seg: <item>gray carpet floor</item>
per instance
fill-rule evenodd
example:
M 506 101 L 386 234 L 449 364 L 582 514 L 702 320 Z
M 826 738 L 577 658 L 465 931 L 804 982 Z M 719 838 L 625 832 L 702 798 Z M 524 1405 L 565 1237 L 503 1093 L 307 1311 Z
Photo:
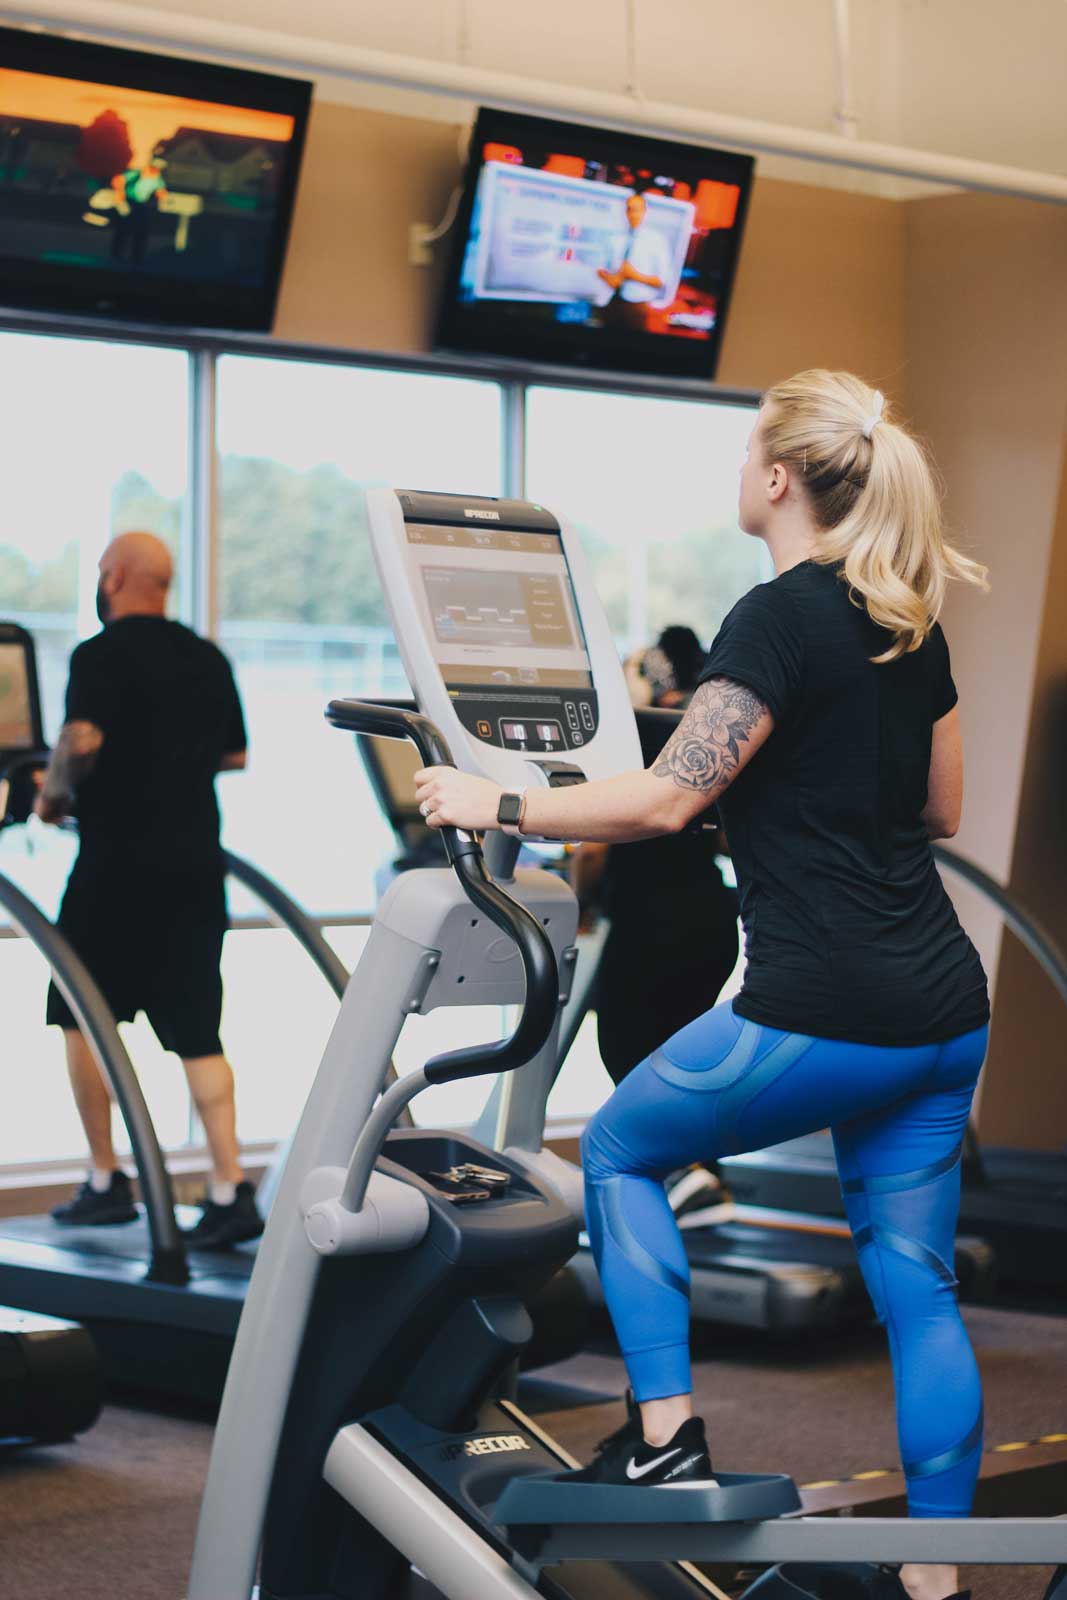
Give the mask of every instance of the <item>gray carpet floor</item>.
M 210 1421 L 158 1414 L 131 1404 L 111 1404 L 93 1431 L 68 1446 L 0 1457 L 0 1600 L 181 1600 L 211 1439 Z M 744 1335 L 703 1334 L 698 1343 L 694 1382 L 717 1460 L 735 1470 L 787 1470 L 801 1483 L 894 1465 L 896 1459 L 889 1370 L 880 1334 L 861 1334 L 842 1344 L 765 1345 Z M 1057 1319 L 972 1307 L 966 1314 L 984 1377 L 989 1445 L 1067 1430 L 1067 1325 Z M 621 1420 L 623 1406 L 619 1402 L 582 1405 L 538 1417 L 578 1457 Z M 588 1390 L 621 1394 L 626 1378 L 607 1337 L 592 1350 L 544 1375 Z M 986 1569 L 966 1574 L 977 1600 L 1040 1600 L 1049 1576 L 1048 1569 Z

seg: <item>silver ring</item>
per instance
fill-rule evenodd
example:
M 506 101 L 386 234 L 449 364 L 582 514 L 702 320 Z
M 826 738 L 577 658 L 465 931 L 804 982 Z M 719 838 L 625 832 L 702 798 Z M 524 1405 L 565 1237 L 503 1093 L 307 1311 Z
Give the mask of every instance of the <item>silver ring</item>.
M 428 817 L 432 809 L 429 800 L 421 802 L 419 810 L 424 818 Z

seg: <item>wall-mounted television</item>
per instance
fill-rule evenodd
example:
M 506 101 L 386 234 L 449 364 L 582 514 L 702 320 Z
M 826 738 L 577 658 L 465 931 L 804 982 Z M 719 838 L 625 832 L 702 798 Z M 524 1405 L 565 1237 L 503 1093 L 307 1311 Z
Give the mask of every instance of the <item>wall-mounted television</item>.
M 47 34 L 0 28 L 0 305 L 198 327 L 267 330 L 271 326 L 297 182 L 311 93 L 311 84 L 283 77 L 99 45 Z
M 444 349 L 617 371 L 706 379 L 714 378 L 755 164 L 750 156 L 482 108 L 477 117 L 437 327 L 437 345 Z

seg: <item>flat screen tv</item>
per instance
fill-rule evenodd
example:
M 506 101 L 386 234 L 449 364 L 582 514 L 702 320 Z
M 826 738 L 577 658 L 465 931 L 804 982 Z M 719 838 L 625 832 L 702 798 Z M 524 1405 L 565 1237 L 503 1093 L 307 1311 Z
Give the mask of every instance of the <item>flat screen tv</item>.
M 477 117 L 437 328 L 437 344 L 443 349 L 662 376 L 712 379 L 715 374 L 754 168 L 753 157 L 482 108 Z
M 0 29 L 0 305 L 197 327 L 266 330 L 271 326 L 301 158 L 311 90 L 307 82 L 14 29 Z

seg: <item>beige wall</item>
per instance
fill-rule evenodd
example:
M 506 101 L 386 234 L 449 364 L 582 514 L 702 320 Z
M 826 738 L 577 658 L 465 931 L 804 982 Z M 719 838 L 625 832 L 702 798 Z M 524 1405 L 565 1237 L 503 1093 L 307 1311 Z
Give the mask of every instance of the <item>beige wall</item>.
M 1010 882 L 1015 892 L 1067 950 L 1067 448 L 1061 456 L 1059 492 L 1043 617 L 1034 675 L 1034 686 Z M 982 1132 L 991 1142 L 1060 1149 L 1067 1141 L 1067 1031 L 1063 1004 L 1034 961 L 1012 940 L 1005 940 L 998 976 L 998 1002 L 981 1113 Z
M 448 242 L 438 246 L 433 268 L 411 267 L 407 256 L 412 223 L 437 223 L 460 176 L 459 129 L 446 124 L 315 102 L 274 333 L 279 339 L 384 351 L 425 352 L 431 348 L 433 310 Z M 767 180 L 756 185 L 719 375 L 725 385 L 759 388 L 788 372 L 813 364 L 845 364 L 885 381 L 900 368 L 905 227 L 902 207 L 879 198 Z
M 1063 676 L 1065 519 L 1060 499 L 1067 411 L 1067 218 L 1062 209 L 987 196 L 959 195 L 907 203 L 904 397 L 915 424 L 929 439 L 947 486 L 947 518 L 964 546 L 990 567 L 991 593 L 955 589 L 945 619 L 959 685 L 967 764 L 967 794 L 958 847 L 1019 893 L 1067 941 L 1067 898 L 1063 894 L 1063 750 L 1067 730 L 1062 703 L 1056 727 L 1055 679 Z M 1062 1006 L 1008 937 L 1000 948 L 999 925 L 972 893 L 959 893 L 956 901 L 996 980 L 996 1023 L 979 1113 L 984 1138 L 1050 1147 L 1067 1140 L 1065 1021 Z M 1049 1080 L 1053 1061 L 1062 1077 L 1056 1094 Z

